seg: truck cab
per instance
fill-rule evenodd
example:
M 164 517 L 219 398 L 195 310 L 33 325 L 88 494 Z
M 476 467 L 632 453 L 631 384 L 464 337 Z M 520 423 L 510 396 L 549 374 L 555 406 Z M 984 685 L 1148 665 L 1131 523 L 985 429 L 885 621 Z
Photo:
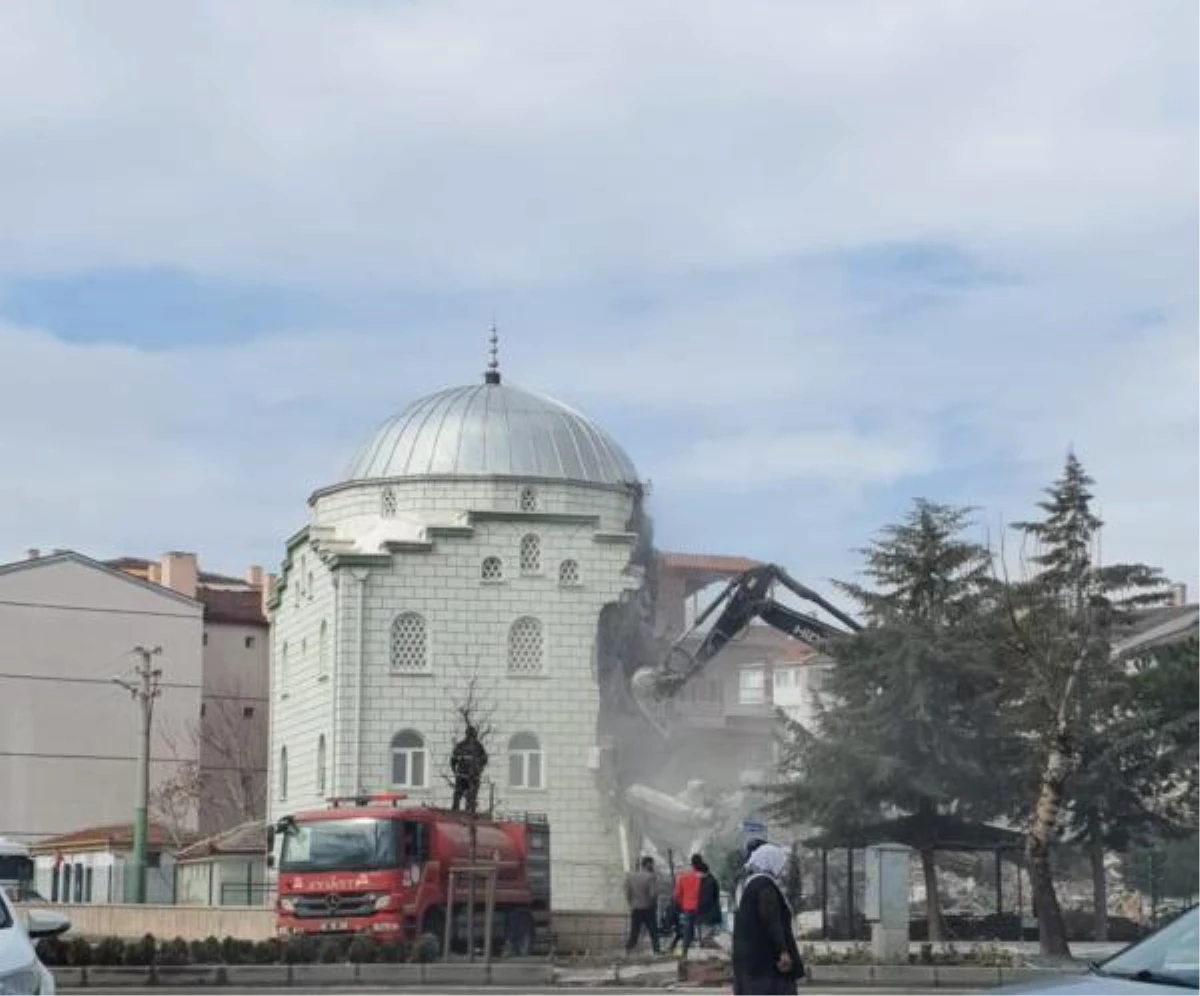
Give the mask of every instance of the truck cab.
M 281 932 L 327 935 L 364 933 L 382 940 L 413 940 L 429 933 L 443 942 L 447 914 L 453 917 L 452 937 L 461 945 L 466 935 L 466 887 L 459 883 L 452 901 L 449 892 L 453 870 L 486 867 L 495 877 L 493 947 L 524 955 L 532 949 L 536 933 L 549 927 L 549 828 L 544 818 L 526 814 L 508 820 L 475 819 L 473 862 L 470 819 L 465 814 L 414 804 L 398 793 L 331 799 L 328 808 L 297 813 L 279 820 L 271 834 L 278 872 L 277 924 Z M 482 933 L 484 888 L 476 887 L 477 930 Z

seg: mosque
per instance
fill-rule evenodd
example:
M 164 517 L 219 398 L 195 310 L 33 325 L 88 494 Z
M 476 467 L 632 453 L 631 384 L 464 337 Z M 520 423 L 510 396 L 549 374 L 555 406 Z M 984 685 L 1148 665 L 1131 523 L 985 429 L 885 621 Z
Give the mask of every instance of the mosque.
M 487 723 L 490 759 L 481 806 L 545 813 L 551 823 L 553 904 L 560 910 L 619 909 L 628 838 L 605 780 L 607 745 L 599 727 L 604 666 L 597 636 L 605 611 L 637 599 L 647 582 L 638 552 L 644 545 L 643 490 L 631 459 L 602 427 L 562 404 L 503 383 L 496 357 L 494 348 L 483 382 L 440 391 L 416 401 L 380 426 L 355 455 L 342 479 L 319 489 L 309 499 L 308 525 L 291 537 L 272 605 L 271 816 L 322 806 L 327 797 L 393 789 L 440 806 L 449 803 L 448 761 L 468 696 Z

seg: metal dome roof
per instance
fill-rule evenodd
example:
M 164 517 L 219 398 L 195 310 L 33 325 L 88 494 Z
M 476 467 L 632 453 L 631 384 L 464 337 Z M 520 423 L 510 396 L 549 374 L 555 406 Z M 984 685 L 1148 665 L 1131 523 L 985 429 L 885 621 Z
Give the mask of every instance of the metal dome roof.
M 346 481 L 428 476 L 492 476 L 565 480 L 602 485 L 628 485 L 637 482 L 637 472 L 630 458 L 606 432 L 585 416 L 560 403 L 498 382 L 497 376 L 482 384 L 451 388 L 420 399 L 382 425 L 356 455 L 346 473 Z

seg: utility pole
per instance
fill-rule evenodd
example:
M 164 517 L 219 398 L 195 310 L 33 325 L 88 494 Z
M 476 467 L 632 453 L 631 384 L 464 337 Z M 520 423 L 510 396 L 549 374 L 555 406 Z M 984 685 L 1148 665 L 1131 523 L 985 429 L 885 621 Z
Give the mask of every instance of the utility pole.
M 138 763 L 138 789 L 134 825 L 133 855 L 134 889 L 133 902 L 139 904 L 146 903 L 147 869 L 147 830 L 151 728 L 154 701 L 161 693 L 160 685 L 162 669 L 153 665 L 153 658 L 161 654 L 162 648 L 157 646 L 151 649 L 139 645 L 131 651 L 141 659 L 133 668 L 133 679 L 113 678 L 114 682 L 129 691 L 139 707 L 141 721 Z

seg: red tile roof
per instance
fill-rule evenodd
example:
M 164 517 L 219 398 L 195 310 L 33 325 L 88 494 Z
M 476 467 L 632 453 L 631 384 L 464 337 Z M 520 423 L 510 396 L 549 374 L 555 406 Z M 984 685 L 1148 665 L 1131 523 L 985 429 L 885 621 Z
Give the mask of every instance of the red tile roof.
M 145 575 L 151 566 L 159 564 L 159 561 L 127 556 L 102 561 L 105 566 L 128 573 L 132 573 L 145 579 Z M 202 571 L 198 571 L 197 579 L 200 584 L 238 585 L 246 585 L 245 579 Z
M 31 854 L 45 854 L 60 851 L 117 850 L 127 850 L 132 848 L 133 838 L 133 824 L 104 825 L 86 828 L 42 839 L 29 845 Z M 149 823 L 147 835 L 147 847 L 153 851 L 170 847 L 170 836 L 160 824 Z
M 258 590 L 236 591 L 218 589 L 200 586 L 195 597 L 204 605 L 204 618 L 206 622 L 225 623 L 267 627 L 268 621 L 263 611 L 263 594 Z
M 662 552 L 659 556 L 659 564 L 663 569 L 681 572 L 692 572 L 733 576 L 763 565 L 760 561 L 738 556 L 728 556 Z

